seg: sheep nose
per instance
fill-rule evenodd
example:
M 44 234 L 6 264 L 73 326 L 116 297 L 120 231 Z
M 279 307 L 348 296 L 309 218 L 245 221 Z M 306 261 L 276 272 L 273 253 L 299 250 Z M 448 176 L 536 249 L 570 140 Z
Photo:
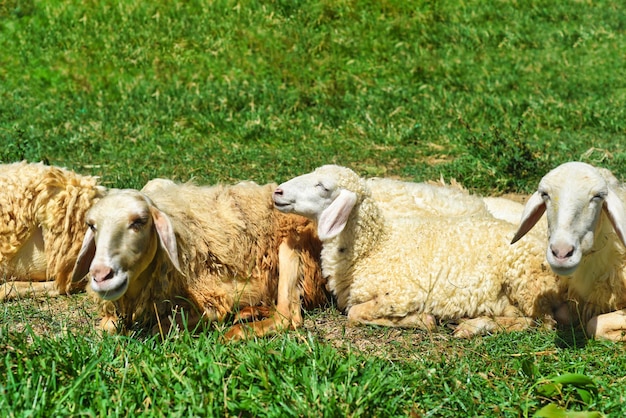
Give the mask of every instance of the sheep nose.
M 575 249 L 574 246 L 570 245 L 562 244 L 564 245 L 550 245 L 550 249 L 555 258 L 560 260 L 564 260 L 570 258 L 573 254 Z
M 274 195 L 278 196 L 282 196 L 283 194 L 283 190 L 279 188 L 278 188 L 274 191 Z
M 113 277 L 113 271 L 110 267 L 102 265 L 98 265 L 100 266 L 95 266 L 91 268 L 90 272 L 92 277 L 94 281 L 100 283 L 110 279 Z

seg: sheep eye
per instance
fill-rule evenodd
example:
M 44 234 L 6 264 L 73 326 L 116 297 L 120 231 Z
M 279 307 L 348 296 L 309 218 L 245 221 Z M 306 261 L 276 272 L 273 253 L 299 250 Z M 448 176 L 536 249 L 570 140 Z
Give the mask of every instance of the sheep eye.
M 87 226 L 91 231 L 95 232 L 95 228 L 96 229 L 94 224 L 89 222 L 86 222 Z
M 327 192 L 330 190 L 324 186 L 320 181 L 319 183 L 317 183 L 315 187 L 320 188 L 324 191 Z
M 603 201 L 606 197 L 607 196 L 603 193 L 598 193 L 593 196 L 591 200 L 596 202 L 600 201 Z
M 542 191 L 541 190 L 540 195 L 543 200 L 549 200 L 550 197 L 548 193 L 544 191 Z
M 130 227 L 131 229 L 138 230 L 145 226 L 147 222 L 147 219 L 145 218 L 138 218 L 131 222 Z

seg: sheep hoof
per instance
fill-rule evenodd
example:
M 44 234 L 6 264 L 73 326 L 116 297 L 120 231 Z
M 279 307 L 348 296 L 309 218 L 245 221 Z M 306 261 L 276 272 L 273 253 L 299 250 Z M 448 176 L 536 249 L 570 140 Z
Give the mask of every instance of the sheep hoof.
M 626 341 L 626 312 L 622 311 L 617 311 L 592 317 L 588 322 L 586 326 L 587 336 L 598 339 L 603 339 L 617 342 Z
M 100 330 L 109 334 L 109 335 L 113 335 L 117 333 L 118 330 L 117 325 L 116 318 L 114 317 L 104 316 L 106 317 L 101 318 L 100 322 L 97 327 Z
M 483 317 L 479 317 L 466 320 L 462 322 L 457 326 L 453 332 L 453 336 L 457 338 L 463 338 L 468 339 L 479 335 L 483 335 L 487 334 L 494 329 L 494 322 L 491 318 Z
M 235 315 L 233 322 L 236 323 L 244 322 L 252 320 L 258 320 L 262 318 L 266 318 L 270 317 L 271 313 L 270 309 L 264 306 L 248 306 L 239 310 Z
M 238 324 L 231 327 L 223 336 L 223 340 L 228 341 L 242 341 L 248 339 L 255 334 L 252 327 L 248 326 L 244 324 Z

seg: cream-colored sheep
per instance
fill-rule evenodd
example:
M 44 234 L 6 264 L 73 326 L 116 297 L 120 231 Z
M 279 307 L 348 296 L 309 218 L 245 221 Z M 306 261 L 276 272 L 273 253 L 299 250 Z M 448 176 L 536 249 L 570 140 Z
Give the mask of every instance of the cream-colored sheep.
M 0 165 L 0 276 L 5 282 L 0 289 L 0 300 L 7 300 L 19 297 L 68 294 L 83 288 L 82 283 L 71 283 L 72 270 L 80 249 L 82 237 L 86 230 L 84 219 L 85 214 L 92 204 L 104 195 L 105 188 L 100 186 L 96 177 L 84 176 L 63 168 L 34 163 L 20 162 Z
M 470 194 L 459 184 L 455 182 L 449 185 L 442 181 L 436 183 L 414 182 L 401 181 L 387 178 L 369 178 L 366 182 L 372 197 L 383 212 L 395 217 L 400 216 L 412 217 L 417 216 L 464 216 L 486 213 L 487 209 L 481 198 Z M 515 222 L 519 221 L 518 217 Z
M 114 301 L 122 326 L 127 329 L 136 325 L 166 331 L 174 322 L 181 326 L 181 310 L 188 314 L 188 325 L 193 326 L 200 321 L 221 321 L 236 310 L 241 309 L 239 319 L 274 311 L 268 319 L 250 323 L 249 327 L 239 324 L 230 329 L 226 338 L 245 338 L 247 331 L 257 336 L 278 330 L 298 327 L 302 322 L 301 307 L 312 308 L 326 303 L 326 294 L 319 263 L 320 243 L 309 220 L 295 215 L 287 216 L 273 209 L 271 196 L 275 185 L 260 186 L 250 182 L 229 186 L 198 186 L 157 179 L 148 183 L 141 192 L 136 190 L 112 191 L 89 210 L 86 220 L 89 226 L 77 264 L 74 279 L 79 280 L 89 272 L 90 288 L 104 299 Z M 115 324 L 103 324 L 110 332 Z M 174 311 L 174 318 L 167 319 Z
M 589 336 L 613 340 L 626 341 L 626 252 L 625 244 L 626 230 L 626 190 L 609 170 L 597 168 L 583 162 L 568 162 L 553 169 L 542 178 L 536 191 L 527 202 L 514 243 L 532 228 L 545 212 L 549 231 L 546 258 L 553 271 L 568 279 L 568 296 L 573 317 L 578 318 L 585 325 Z
M 483 213 L 463 216 L 386 217 L 372 197 L 368 184 L 350 169 L 333 165 L 321 167 L 311 173 L 297 177 L 280 185 L 274 193 L 275 206 L 283 212 L 300 214 L 316 221 L 319 236 L 323 243 L 322 266 L 329 288 L 336 295 L 338 307 L 347 312 L 349 322 L 432 329 L 436 319 L 473 318 L 457 327 L 455 335 L 463 337 L 504 329 L 525 329 L 536 319 L 545 319 L 548 324 L 552 322 L 552 314 L 563 302 L 563 290 L 555 276 L 544 264 L 544 245 L 539 237 L 527 236 L 513 252 L 508 244 L 515 231 L 515 225 Z
M 518 225 L 525 205 L 505 197 L 483 197 L 470 193 L 460 184 L 453 179 L 448 185 L 443 179 L 435 182 L 408 182 L 385 178 L 371 178 L 366 180 L 372 196 L 385 215 L 395 217 L 403 216 L 408 217 L 425 216 L 465 216 L 490 214 L 496 218 Z

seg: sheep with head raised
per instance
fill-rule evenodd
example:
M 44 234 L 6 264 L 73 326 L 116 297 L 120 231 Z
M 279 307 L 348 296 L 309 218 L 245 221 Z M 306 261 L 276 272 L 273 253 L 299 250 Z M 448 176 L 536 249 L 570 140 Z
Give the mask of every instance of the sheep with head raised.
M 554 272 L 567 278 L 571 313 L 574 318 L 579 318 L 590 336 L 614 340 L 626 340 L 626 257 L 625 239 L 626 235 L 626 190 L 610 171 L 580 162 L 567 162 L 553 169 L 542 178 L 536 191 L 527 202 L 518 230 L 512 242 L 514 243 L 528 232 L 545 212 L 548 226 L 548 244 L 546 252 L 547 261 Z
M 89 227 L 76 266 L 74 277 L 77 281 L 88 273 L 90 288 L 101 297 L 114 303 L 121 323 L 116 325 L 128 329 L 135 326 L 150 327 L 154 331 L 183 323 L 182 311 L 187 314 L 188 325 L 192 327 L 200 321 L 220 321 L 239 307 L 241 318 L 274 311 L 267 319 L 250 323 L 250 327 L 240 323 L 229 330 L 227 338 L 245 338 L 248 331 L 255 335 L 261 335 L 278 330 L 298 327 L 302 322 L 301 307 L 316 307 L 327 301 L 319 263 L 320 243 L 310 222 L 302 217 L 283 214 L 273 209 L 271 196 L 275 185 L 260 186 L 250 182 L 229 186 L 198 186 L 190 183 L 176 184 L 168 180 L 157 179 L 148 183 L 142 190 L 113 190 L 87 213 L 86 221 Z
M 472 318 L 456 328 L 455 335 L 465 337 L 502 329 L 523 329 L 531 325 L 533 319 L 544 319 L 551 323 L 553 311 L 561 305 L 563 290 L 555 275 L 543 266 L 544 246 L 539 237 L 527 236 L 516 251 L 510 251 L 509 242 L 516 226 L 486 214 L 462 216 L 439 216 L 395 217 L 385 216 L 372 196 L 366 181 L 348 168 L 329 165 L 282 183 L 274 193 L 275 206 L 283 212 L 299 214 L 315 220 L 322 243 L 322 268 L 330 290 L 336 295 L 338 308 L 346 311 L 350 322 L 431 329 L 437 319 L 451 319 Z
M 96 177 L 84 176 L 63 168 L 36 163 L 20 162 L 0 165 L 0 274 L 5 282 L 0 289 L 0 300 L 8 300 L 21 297 L 67 294 L 83 289 L 83 283 L 72 283 L 72 271 L 81 246 L 81 239 L 86 229 L 84 218 L 88 209 L 105 194 L 105 188 L 100 185 Z

